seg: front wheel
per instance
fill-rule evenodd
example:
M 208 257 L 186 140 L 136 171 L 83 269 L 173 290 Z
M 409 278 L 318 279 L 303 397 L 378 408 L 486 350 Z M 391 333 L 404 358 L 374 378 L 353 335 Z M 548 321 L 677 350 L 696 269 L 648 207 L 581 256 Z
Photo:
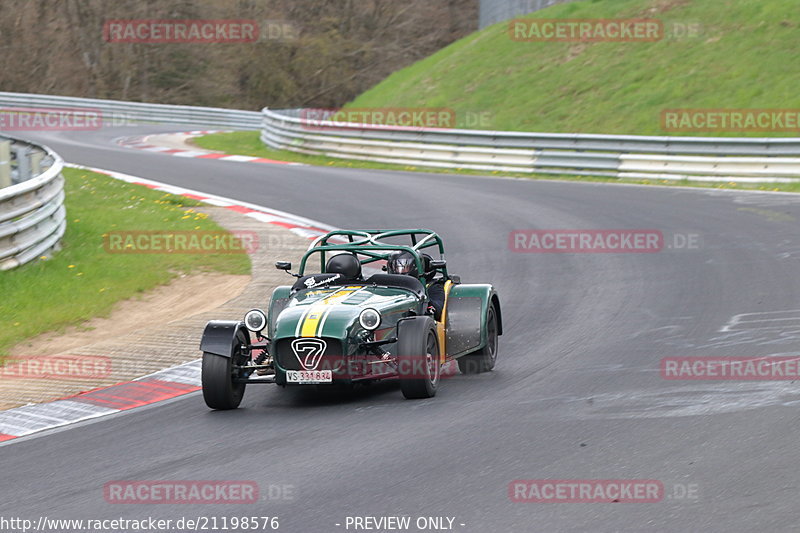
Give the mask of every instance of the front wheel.
M 234 383 L 234 357 L 226 357 L 204 351 L 202 363 L 202 388 L 204 400 L 208 407 L 219 410 L 235 409 L 240 405 L 246 388 L 246 383 Z
M 498 327 L 496 311 L 494 305 L 490 305 L 487 318 L 487 341 L 485 346 L 476 352 L 461 357 L 457 359 L 459 369 L 462 374 L 474 374 L 491 371 L 494 367 L 496 363 L 498 342 Z
M 397 361 L 401 392 L 408 399 L 430 398 L 435 396 L 441 376 L 441 365 L 439 347 L 435 324 L 432 318 L 425 316 L 420 316 L 403 321 L 398 332 Z

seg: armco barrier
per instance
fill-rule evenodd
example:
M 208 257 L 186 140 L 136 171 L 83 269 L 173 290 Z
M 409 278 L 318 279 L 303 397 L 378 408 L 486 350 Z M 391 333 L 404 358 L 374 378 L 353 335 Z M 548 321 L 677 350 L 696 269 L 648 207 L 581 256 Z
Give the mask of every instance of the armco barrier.
M 244 129 L 261 129 L 261 140 L 270 147 L 308 154 L 413 166 L 545 174 L 584 175 L 642 179 L 687 179 L 711 181 L 790 182 L 800 180 L 800 138 L 736 138 L 567 134 L 416 128 L 378 127 L 370 125 L 303 121 L 301 110 L 276 111 L 265 108 L 261 113 L 226 109 L 141 103 L 56 96 L 0 92 L 0 108 L 85 109 L 100 110 L 106 122 L 138 120 Z M 3 154 L 0 149 L 0 180 L 2 180 Z
M 788 182 L 800 180 L 800 156 L 800 142 L 799 138 L 735 138 L 561 134 L 422 128 L 404 128 L 324 121 L 306 121 L 301 110 L 272 110 L 265 108 L 262 112 L 263 118 L 261 140 L 272 148 L 314 155 L 414 166 L 527 173 L 598 176 L 643 179 L 688 179 L 705 181 Z
M 26 263 L 57 248 L 66 228 L 66 212 L 64 206 L 64 180 L 62 176 L 63 162 L 59 156 L 47 148 L 9 137 L 0 137 L 0 270 L 7 270 Z
M 260 112 L 219 108 L 156 104 L 58 96 L 4 92 L 0 92 L 0 109 L 33 108 L 41 110 L 56 109 L 85 110 L 99 111 L 105 125 L 122 125 L 132 121 L 145 121 L 163 123 L 196 124 L 246 130 L 258 130 L 261 122 Z

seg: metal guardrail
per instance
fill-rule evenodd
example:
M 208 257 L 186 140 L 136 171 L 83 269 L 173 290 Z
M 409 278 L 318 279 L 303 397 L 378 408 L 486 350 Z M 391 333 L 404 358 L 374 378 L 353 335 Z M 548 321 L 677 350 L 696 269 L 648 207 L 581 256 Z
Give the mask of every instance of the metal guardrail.
M 0 136 L 0 271 L 14 268 L 57 249 L 66 229 L 66 212 L 64 206 L 64 180 L 62 176 L 63 161 L 58 155 L 46 148 L 6 136 Z M 0 125 L 14 123 L 13 129 L 22 130 L 38 128 L 19 127 L 25 114 L 45 116 L 53 114 L 54 110 L 80 113 L 98 118 L 91 126 L 123 125 L 137 121 L 212 126 L 235 129 L 258 130 L 261 123 L 261 113 L 255 112 L 217 108 L 154 104 L 21 93 L 0 92 L 0 112 L 16 116 L 5 116 Z
M 141 121 L 215 126 L 234 129 L 255 130 L 260 129 L 261 115 L 256 111 L 246 111 L 220 108 L 157 104 L 58 96 L 4 92 L 0 92 L 0 113 L 4 109 L 28 109 L 47 110 L 51 109 L 84 110 L 97 111 L 104 125 L 123 125 L 133 121 Z
M 424 128 L 401 128 L 337 122 L 304 120 L 302 110 L 272 110 L 264 108 L 261 140 L 270 147 L 306 154 L 411 166 L 545 174 L 582 175 L 640 179 L 687 179 L 711 181 L 735 180 L 758 182 L 786 182 L 800 180 L 800 158 L 783 156 L 800 156 L 800 138 L 735 138 L 559 134 Z
M 62 176 L 63 160 L 48 148 L 9 137 L 0 137 L 0 270 L 8 270 L 31 261 L 57 248 L 66 228 L 66 211 L 64 205 L 64 180 Z

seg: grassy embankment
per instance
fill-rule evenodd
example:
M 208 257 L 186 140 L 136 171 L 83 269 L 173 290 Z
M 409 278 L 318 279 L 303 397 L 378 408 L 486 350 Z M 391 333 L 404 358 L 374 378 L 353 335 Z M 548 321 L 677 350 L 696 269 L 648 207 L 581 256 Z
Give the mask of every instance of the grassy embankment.
M 800 109 L 800 94 L 796 89 L 800 76 L 800 56 L 795 52 L 796 35 L 800 28 L 800 4 L 791 0 L 763 0 L 755 3 L 726 0 L 616 0 L 612 2 L 584 1 L 555 6 L 533 14 L 537 18 L 656 18 L 664 21 L 665 37 L 657 42 L 521 42 L 511 39 L 505 22 L 475 33 L 391 76 L 347 105 L 352 108 L 411 107 L 451 108 L 461 122 L 479 116 L 482 120 L 458 126 L 494 130 L 658 135 L 675 134 L 662 129 L 662 112 L 666 109 Z M 305 156 L 263 148 L 254 132 L 236 132 L 197 139 L 198 146 L 234 153 L 334 166 L 381 168 L 410 168 Z M 797 133 L 720 131 L 712 132 L 681 132 L 679 135 L 726 136 L 797 136 Z M 799 191 L 799 185 L 771 184 L 746 185 L 713 183 L 700 186 Z M 427 168 L 415 168 L 421 171 L 438 172 Z
M 49 259 L 31 263 L 10 271 L 0 272 L 0 314 L 3 318 L 3 326 L 0 330 L 0 358 L 12 346 L 21 340 L 52 330 L 55 334 L 66 326 L 75 325 L 94 317 L 108 315 L 115 303 L 138 295 L 154 287 L 167 283 L 179 275 L 206 272 L 218 272 L 230 274 L 248 274 L 251 262 L 246 254 L 139 253 L 135 254 L 109 253 L 104 245 L 104 235 L 115 231 L 225 231 L 206 215 L 195 210 L 199 204 L 191 200 L 119 181 L 100 174 L 74 169 L 64 169 L 67 217 L 67 230 L 62 242 L 63 248 Z

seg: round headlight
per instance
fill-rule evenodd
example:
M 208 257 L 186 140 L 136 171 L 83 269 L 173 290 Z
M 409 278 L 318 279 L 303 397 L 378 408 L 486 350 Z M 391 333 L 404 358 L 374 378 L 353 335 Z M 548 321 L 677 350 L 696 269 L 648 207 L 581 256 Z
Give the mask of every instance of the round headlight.
M 374 330 L 378 328 L 381 322 L 381 317 L 380 313 L 376 310 L 371 308 L 367 308 L 362 311 L 359 317 L 359 322 L 362 327 L 366 330 L 370 331 Z
M 255 333 L 262 331 L 266 326 L 267 322 L 267 318 L 264 312 L 259 309 L 254 309 L 247 312 L 244 318 L 244 322 L 247 329 Z

